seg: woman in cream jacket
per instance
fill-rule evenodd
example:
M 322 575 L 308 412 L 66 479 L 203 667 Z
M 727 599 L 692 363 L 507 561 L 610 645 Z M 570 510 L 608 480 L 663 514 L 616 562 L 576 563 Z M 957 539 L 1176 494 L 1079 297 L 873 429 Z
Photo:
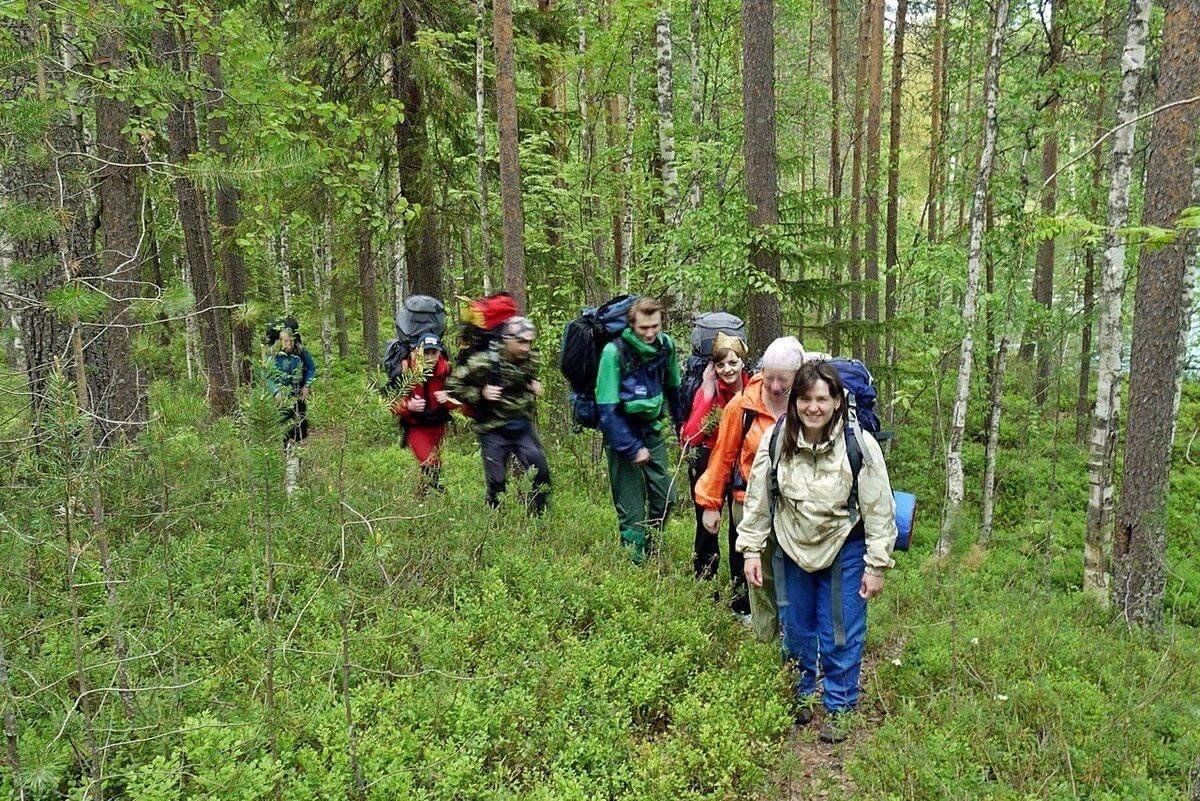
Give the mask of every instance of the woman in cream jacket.
M 866 628 L 867 601 L 881 593 L 886 571 L 894 564 L 890 555 L 896 539 L 895 508 L 882 451 L 870 435 L 847 431 L 847 412 L 843 386 L 836 369 L 826 362 L 808 362 L 797 371 L 786 412 L 769 434 L 763 436 L 752 466 L 737 543 L 745 558 L 745 574 L 750 585 L 762 586 L 762 555 L 771 539 L 778 543 L 772 556 L 784 656 L 794 663 L 798 675 L 795 687 L 797 723 L 811 722 L 816 698 L 818 667 L 823 674 L 826 723 L 819 736 L 825 742 L 838 742 L 847 737 L 848 715 L 856 706 Z M 856 479 L 848 456 L 847 437 L 855 436 L 862 455 L 861 469 Z

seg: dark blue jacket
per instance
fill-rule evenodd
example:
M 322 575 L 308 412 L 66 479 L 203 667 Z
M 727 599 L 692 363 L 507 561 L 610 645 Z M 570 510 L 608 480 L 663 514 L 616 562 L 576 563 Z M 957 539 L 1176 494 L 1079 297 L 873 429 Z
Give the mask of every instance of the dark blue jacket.
M 313 358 L 303 346 L 299 346 L 297 351 L 290 353 L 280 350 L 269 364 L 269 371 L 267 379 L 267 385 L 272 394 L 277 394 L 287 388 L 289 397 L 298 395 L 301 388 L 311 385 L 315 379 L 316 367 Z

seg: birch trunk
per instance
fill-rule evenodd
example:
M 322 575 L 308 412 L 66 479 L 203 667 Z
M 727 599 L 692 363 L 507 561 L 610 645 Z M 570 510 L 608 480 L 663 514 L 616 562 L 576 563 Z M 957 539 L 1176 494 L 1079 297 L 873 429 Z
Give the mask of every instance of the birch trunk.
M 1167 410 L 1172 408 L 1179 365 L 1179 350 L 1187 315 L 1184 298 L 1196 237 L 1195 230 L 1184 230 L 1171 243 L 1159 248 L 1143 248 L 1139 255 L 1130 359 L 1130 404 L 1123 469 L 1121 503 L 1115 515 L 1113 597 L 1126 623 L 1155 627 L 1161 626 L 1166 578 L 1168 487 L 1174 418 Z M 1193 177 L 1196 161 L 1196 136 L 1200 121 L 1200 104 L 1185 101 L 1194 95 L 1200 76 L 1200 0 L 1169 0 L 1164 21 L 1155 106 L 1175 105 L 1156 114 L 1152 128 L 1142 225 L 1174 228 L 1183 210 L 1195 203 Z
M 670 6 L 666 0 L 661 0 L 655 27 L 656 57 L 656 91 L 659 157 L 663 190 L 664 217 L 672 230 L 679 222 L 679 208 L 674 127 L 673 62 L 672 25 Z
M 947 448 L 946 467 L 946 496 L 936 553 L 940 558 L 948 555 L 951 549 L 958 516 L 964 497 L 962 450 L 973 361 L 974 329 L 982 259 L 982 239 L 986 204 L 996 148 L 997 128 L 997 111 L 1001 49 L 1007 26 L 1008 0 L 999 0 L 989 50 L 985 79 L 985 118 L 982 150 L 971 208 L 966 287 L 962 312 L 964 334 L 961 344 L 956 393 Z
M 289 223 L 286 218 L 280 223 L 279 242 L 279 262 L 281 279 L 283 308 L 285 313 L 290 313 L 292 306 L 292 278 L 290 261 L 291 257 Z
M 898 0 L 894 35 L 891 82 L 889 130 L 886 241 L 885 320 L 891 323 L 898 313 L 898 243 L 900 148 L 904 49 L 907 16 L 908 0 Z M 895 366 L 898 356 L 894 331 L 889 324 L 886 334 L 886 363 Z M 888 413 L 890 422 L 894 404 L 889 396 Z
M 879 321 L 879 238 L 880 216 L 879 189 L 882 109 L 884 0 L 872 0 L 873 7 L 869 40 L 868 78 L 869 84 L 867 120 L 865 210 L 867 228 L 865 239 L 864 280 L 867 284 L 864 290 L 863 317 L 872 327 L 866 332 L 864 354 L 867 364 L 879 364 L 879 338 L 876 326 Z
M 1083 589 L 1107 603 L 1109 596 L 1110 564 L 1112 546 L 1113 476 L 1119 416 L 1122 344 L 1122 303 L 1125 280 L 1125 239 L 1119 232 L 1128 224 L 1132 165 L 1141 72 L 1145 64 L 1151 0 L 1131 0 L 1121 63 L 1122 74 L 1117 105 L 1117 129 L 1114 135 L 1107 207 L 1107 229 L 1097 302 L 1097 338 L 1099 353 L 1096 394 L 1089 441 L 1088 474 L 1089 487 L 1085 537 Z
M 705 139 L 702 135 L 703 113 L 703 100 L 701 90 L 701 62 L 700 41 L 701 13 L 699 0 L 689 0 L 689 42 L 691 121 L 692 126 L 693 148 L 689 194 L 689 207 L 694 210 L 700 207 L 702 198 L 700 158 L 702 154 L 698 146 Z

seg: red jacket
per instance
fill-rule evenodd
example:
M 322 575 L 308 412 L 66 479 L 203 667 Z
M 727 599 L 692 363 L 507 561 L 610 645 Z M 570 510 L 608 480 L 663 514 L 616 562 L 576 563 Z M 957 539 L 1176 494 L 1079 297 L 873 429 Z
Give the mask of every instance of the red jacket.
M 444 354 L 439 356 L 431 373 L 424 382 L 415 385 L 408 395 L 397 400 L 392 407 L 393 414 L 399 417 L 406 426 L 430 426 L 444 424 L 449 418 L 451 410 L 458 407 L 454 402 L 445 404 L 439 403 L 435 395 L 446 390 L 446 381 L 452 369 Z M 426 399 L 426 409 L 418 414 L 408 409 L 408 401 L 414 398 Z M 409 366 L 412 366 L 413 356 L 409 356 Z
M 693 399 L 691 413 L 681 430 L 681 437 L 683 445 L 694 446 L 699 445 L 711 449 L 716 445 L 718 434 L 718 427 L 714 426 L 706 434 L 704 424 L 712 409 L 723 409 L 740 390 L 737 386 L 728 385 L 718 379 L 716 396 L 710 399 L 704 395 L 702 387 L 697 389 Z M 750 376 L 744 372 L 741 384 L 742 388 L 749 382 Z

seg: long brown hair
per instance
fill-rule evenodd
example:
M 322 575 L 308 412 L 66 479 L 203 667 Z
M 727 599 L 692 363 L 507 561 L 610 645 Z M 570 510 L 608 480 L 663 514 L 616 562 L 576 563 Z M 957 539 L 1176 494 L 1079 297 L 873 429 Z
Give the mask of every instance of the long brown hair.
M 787 409 L 784 418 L 784 428 L 781 434 L 781 457 L 791 457 L 799 450 L 799 443 L 803 430 L 803 424 L 799 414 L 796 410 L 797 401 L 820 381 L 827 384 L 831 397 L 838 403 L 838 407 L 821 432 L 821 441 L 828 440 L 839 422 L 845 422 L 847 415 L 844 387 L 838 372 L 828 361 L 814 361 L 803 364 L 796 373 L 788 399 Z

